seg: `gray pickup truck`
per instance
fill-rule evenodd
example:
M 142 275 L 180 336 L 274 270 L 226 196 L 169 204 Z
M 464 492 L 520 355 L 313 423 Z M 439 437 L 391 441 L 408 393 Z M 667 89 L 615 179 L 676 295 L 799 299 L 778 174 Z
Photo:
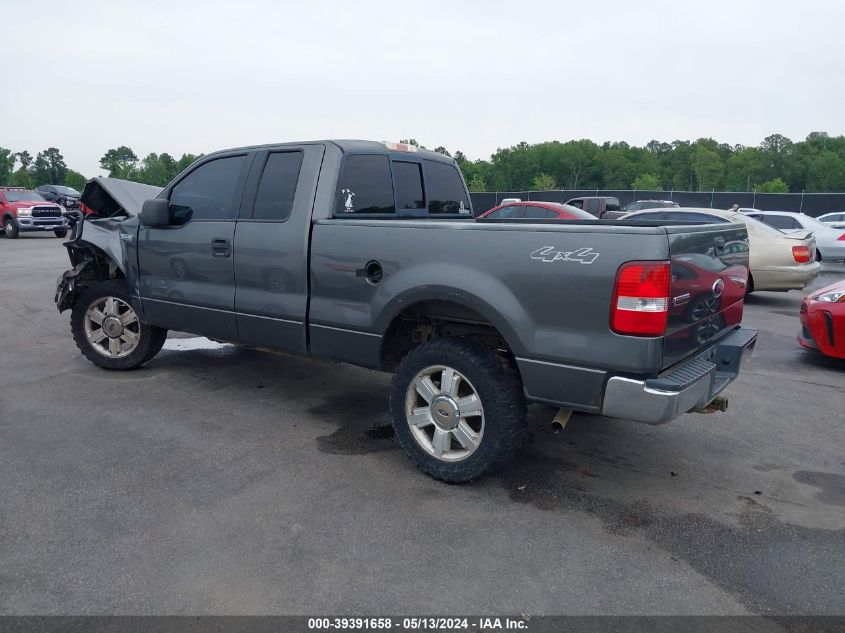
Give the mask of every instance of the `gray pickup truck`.
M 168 329 L 192 332 L 217 340 L 331 358 L 394 373 L 389 406 L 398 438 L 411 460 L 429 475 L 451 482 L 470 481 L 511 455 L 526 433 L 526 401 L 660 425 L 688 411 L 702 411 L 725 402 L 720 393 L 737 375 L 743 358 L 755 345 L 756 331 L 741 327 L 748 262 L 720 258 L 725 244 L 748 239 L 743 225 L 662 226 L 657 221 L 475 221 L 463 179 L 452 158 L 399 144 L 358 141 L 323 141 L 240 148 L 203 156 L 150 201 L 111 205 L 110 216 L 79 221 L 67 245 L 72 266 L 59 280 L 55 300 L 60 311 L 71 309 L 71 330 L 78 348 L 94 364 L 109 369 L 132 370 L 152 359 L 161 348 Z

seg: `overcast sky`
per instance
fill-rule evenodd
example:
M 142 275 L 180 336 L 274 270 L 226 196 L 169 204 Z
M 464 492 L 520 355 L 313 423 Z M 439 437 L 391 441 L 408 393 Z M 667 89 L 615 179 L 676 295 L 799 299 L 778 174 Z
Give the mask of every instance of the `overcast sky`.
M 342 1 L 102 2 L 29 0 L 3 2 L 3 97 L 0 101 L 0 145 L 17 151 L 59 147 L 69 166 L 90 177 L 99 174 L 98 160 L 108 148 L 127 144 L 141 157 L 149 152 L 198 153 L 239 145 L 323 138 L 416 139 L 425 145 L 463 151 L 471 158 L 488 158 L 498 147 L 557 139 L 625 140 L 633 144 L 710 136 L 724 142 L 754 145 L 774 131 L 799 140 L 812 130 L 845 133 L 845 50 L 842 45 L 845 3 L 833 0 L 580 1 Z

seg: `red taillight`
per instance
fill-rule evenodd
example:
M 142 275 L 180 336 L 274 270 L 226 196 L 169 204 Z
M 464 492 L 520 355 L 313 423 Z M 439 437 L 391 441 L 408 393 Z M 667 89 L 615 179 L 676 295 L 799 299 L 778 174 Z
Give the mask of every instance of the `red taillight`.
M 845 241 L 845 233 L 843 233 L 838 239 L 837 237 L 837 241 Z
M 810 249 L 806 246 L 793 246 L 792 249 L 793 256 L 796 262 L 801 263 L 806 263 L 810 261 Z
M 622 265 L 618 271 L 612 300 L 610 325 L 615 333 L 639 336 L 656 336 L 665 333 L 668 313 L 670 290 L 670 263 L 665 262 L 628 262 Z

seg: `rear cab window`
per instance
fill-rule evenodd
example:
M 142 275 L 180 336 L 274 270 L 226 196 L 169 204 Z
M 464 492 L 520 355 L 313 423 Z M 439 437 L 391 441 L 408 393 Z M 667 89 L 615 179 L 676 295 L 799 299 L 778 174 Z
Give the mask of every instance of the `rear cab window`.
M 417 162 L 393 161 L 393 176 L 396 195 L 396 205 L 397 215 L 425 215 L 426 203 L 423 192 L 422 175 L 421 165 Z
M 346 157 L 339 180 L 335 210 L 336 217 L 359 215 L 395 215 L 394 193 L 389 160 L 387 154 L 354 154 Z
M 452 164 L 424 159 L 426 188 L 428 196 L 428 210 L 430 215 L 471 215 L 471 208 L 463 182 L 456 166 Z
M 344 158 L 338 183 L 333 217 L 425 217 L 429 216 L 446 217 L 472 217 L 472 207 L 461 175 L 456 165 L 446 162 L 419 157 L 399 156 L 395 154 L 379 154 L 349 153 Z

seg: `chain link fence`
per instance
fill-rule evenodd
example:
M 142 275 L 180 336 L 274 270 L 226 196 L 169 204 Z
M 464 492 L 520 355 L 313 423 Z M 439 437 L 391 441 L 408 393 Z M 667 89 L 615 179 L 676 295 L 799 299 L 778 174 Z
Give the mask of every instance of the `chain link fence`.
M 664 191 L 628 190 L 578 190 L 479 192 L 470 193 L 474 211 L 478 215 L 498 205 L 504 198 L 518 198 L 527 200 L 564 203 L 572 198 L 594 196 L 610 196 L 618 198 L 622 206 L 638 200 L 673 200 L 683 207 L 698 207 L 724 209 L 729 209 L 733 204 L 768 211 L 781 211 L 800 212 L 815 217 L 830 212 L 845 211 L 845 193 L 785 193 Z

